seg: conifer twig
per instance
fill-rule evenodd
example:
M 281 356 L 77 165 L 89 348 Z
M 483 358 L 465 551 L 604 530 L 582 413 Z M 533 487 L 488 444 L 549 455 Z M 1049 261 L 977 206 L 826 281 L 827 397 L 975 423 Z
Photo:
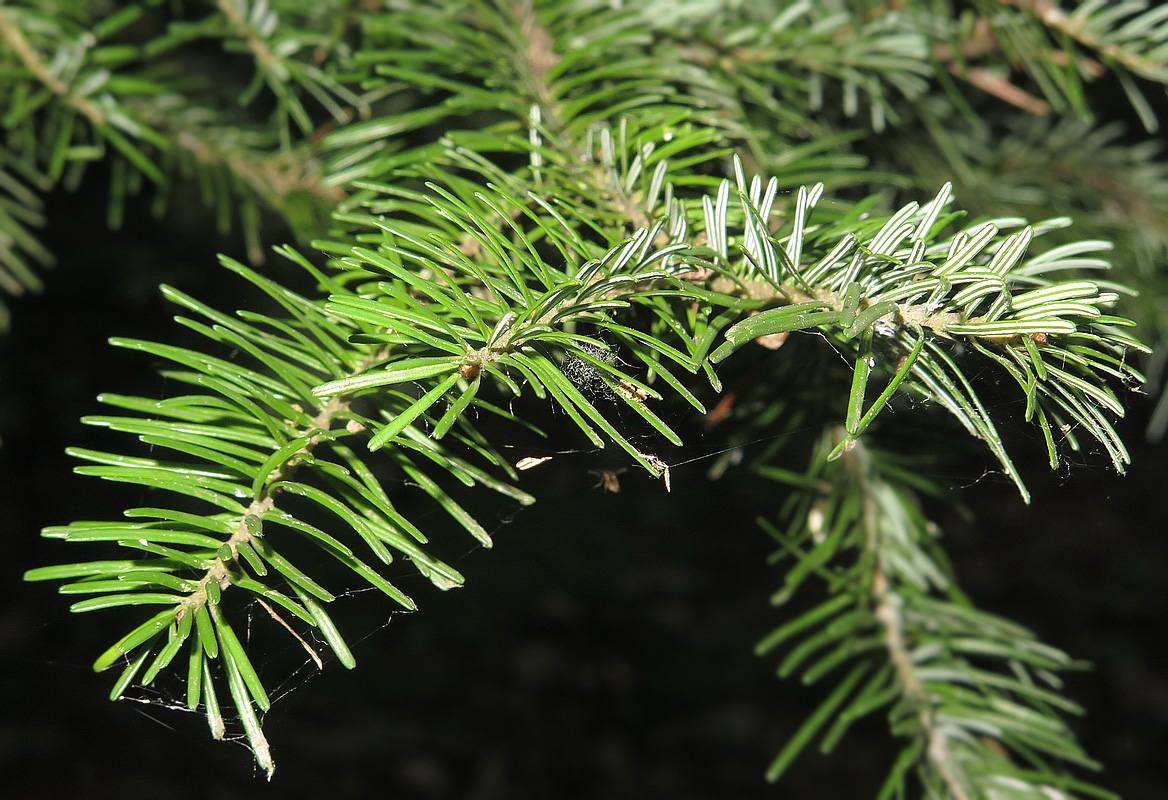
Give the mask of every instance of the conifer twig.
M 1102 43 L 1096 34 L 1086 29 L 1082 21 L 1076 21 L 1069 17 L 1056 0 L 997 0 L 1004 5 L 1010 5 L 1031 13 L 1045 25 L 1066 35 L 1085 47 L 1093 50 L 1136 73 L 1147 76 L 1162 71 L 1163 67 L 1137 54 L 1127 51 L 1115 44 Z
M 95 103 L 73 93 L 65 82 L 52 75 L 33 48 L 24 37 L 19 28 L 11 19 L 6 11 L 0 6 L 0 37 L 4 38 L 20 60 L 35 78 L 51 91 L 61 97 L 95 125 L 102 126 L 107 123 L 106 115 Z
M 917 678 L 916 669 L 904 637 L 904 622 L 900 612 L 900 598 L 891 589 L 875 544 L 870 542 L 875 561 L 871 589 L 875 607 L 874 615 L 883 627 L 885 645 L 903 695 L 914 711 L 926 742 L 926 749 L 952 800 L 970 800 L 965 787 L 956 774 L 953 756 L 946 737 L 937 729 L 933 717 L 933 700 Z M 875 526 L 869 525 L 870 535 Z

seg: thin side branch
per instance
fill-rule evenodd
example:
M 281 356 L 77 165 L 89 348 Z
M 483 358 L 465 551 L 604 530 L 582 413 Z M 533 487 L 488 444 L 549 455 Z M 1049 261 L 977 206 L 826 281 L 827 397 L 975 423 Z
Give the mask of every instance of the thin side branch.
M 1088 48 L 1138 74 L 1149 76 L 1163 71 L 1163 67 L 1139 55 L 1125 51 L 1117 45 L 1101 43 L 1097 35 L 1086 29 L 1082 22 L 1072 20 L 1060 7 L 1056 0 L 999 0 L 1002 4 L 1016 7 L 1034 14 L 1043 24 L 1068 36 L 1084 47 Z
M 618 211 L 629 219 L 629 230 L 647 226 L 652 222 L 643 208 L 625 193 L 623 189 L 608 170 L 594 160 L 591 153 L 585 153 L 570 145 L 566 127 L 547 81 L 547 73 L 562 57 L 552 49 L 553 41 L 550 33 L 539 24 L 531 4 L 515 0 L 512 5 L 513 11 L 519 21 L 526 46 L 516 53 L 517 72 L 525 81 L 530 93 L 539 106 L 545 126 L 560 135 L 561 151 L 571 156 L 582 177 L 610 198 Z
M 936 727 L 933 717 L 933 699 L 918 680 L 915 666 L 905 641 L 900 597 L 890 588 L 881 563 L 877 556 L 871 589 L 875 602 L 875 616 L 884 628 L 885 645 L 903 694 L 914 710 L 927 746 L 927 752 L 945 786 L 949 796 L 954 800 L 971 800 L 965 785 L 958 777 L 952 753 L 948 746 L 948 737 Z
M 279 61 L 263 40 L 256 35 L 232 0 L 217 0 L 216 5 L 234 28 L 236 33 L 245 43 L 262 69 L 266 72 L 280 72 L 277 68 Z
M 997 71 L 974 67 L 964 68 L 954 62 L 948 66 L 948 71 L 955 76 L 966 80 L 974 86 L 1022 110 L 1037 116 L 1047 116 L 1051 111 L 1050 104 L 1011 83 L 1007 76 Z
M 349 407 L 349 401 L 336 396 L 325 401 L 307 429 L 317 431 L 305 446 L 291 456 L 266 477 L 264 486 L 241 516 L 235 532 L 224 544 L 230 549 L 231 558 L 217 557 L 197 584 L 198 588 L 187 596 L 181 604 L 185 607 L 179 614 L 194 613 L 200 606 L 209 604 L 208 584 L 215 582 L 222 592 L 231 586 L 230 563 L 237 560 L 240 544 L 253 542 L 254 537 L 246 522 L 248 517 L 261 517 L 274 508 L 275 498 L 268 488 L 278 482 L 289 478 L 296 471 L 298 457 L 311 455 L 313 447 L 326 438 L 333 421 Z M 384 356 L 379 349 L 357 367 L 353 374 L 361 374 Z
M 288 195 L 296 191 L 305 191 L 334 205 L 344 198 L 345 194 L 341 188 L 322 186 L 318 165 L 312 159 L 288 163 L 287 154 L 282 152 L 276 156 L 255 153 L 240 151 L 228 151 L 212 138 L 202 137 L 198 132 L 189 129 L 176 132 L 175 142 L 189 152 L 202 164 L 224 166 L 277 209 Z
M 0 7 L 0 35 L 10 46 L 21 62 L 38 81 L 51 91 L 61 97 L 96 126 L 103 126 L 108 123 L 105 113 L 94 103 L 73 93 L 65 82 L 51 74 L 37 53 L 24 37 L 19 28 L 11 19 L 2 7 Z

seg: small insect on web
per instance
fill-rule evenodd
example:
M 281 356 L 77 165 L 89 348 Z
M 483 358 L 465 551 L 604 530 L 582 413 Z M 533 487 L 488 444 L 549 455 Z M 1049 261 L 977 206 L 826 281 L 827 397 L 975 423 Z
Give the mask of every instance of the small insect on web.
M 588 473 L 598 478 L 598 482 L 594 484 L 593 488 L 603 488 L 606 493 L 619 493 L 621 488 L 618 476 L 626 472 L 627 468 L 623 467 L 615 470 L 607 470 L 603 469 L 595 470 L 589 470 Z

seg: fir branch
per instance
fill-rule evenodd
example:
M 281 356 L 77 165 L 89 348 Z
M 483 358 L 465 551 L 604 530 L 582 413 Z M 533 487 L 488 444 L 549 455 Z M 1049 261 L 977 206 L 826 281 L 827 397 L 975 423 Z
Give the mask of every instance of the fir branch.
M 1099 75 L 1098 62 L 1081 58 L 1075 47 L 1093 52 L 1115 75 L 1146 130 L 1153 133 L 1160 125 L 1156 114 L 1132 76 L 1168 84 L 1168 62 L 1161 44 L 1165 20 L 1161 9 L 1154 7 L 1148 11 L 1143 1 L 1119 5 L 1095 2 L 1083 3 L 1067 14 L 1055 0 L 996 0 L 983 4 L 985 14 L 1012 60 L 1022 63 L 1035 81 L 1041 85 L 1047 97 L 1061 106 L 1068 100 L 1082 118 L 1089 116 L 1080 79 Z M 1008 6 L 1018 8 L 1020 12 L 1007 11 Z
M 1120 472 L 1129 457 L 1103 412 L 1122 414 L 1122 407 L 1101 380 L 1102 373 L 1136 384 L 1143 377 L 1122 358 L 1128 350 L 1147 352 L 1147 348 L 1113 328 L 1131 321 L 1102 313 L 1119 296 L 1090 281 L 1053 281 L 1047 275 L 1106 263 L 1078 258 L 1080 253 L 1109 247 L 1105 242 L 1074 243 L 1028 259 L 1023 258 L 1036 230 L 1028 227 L 1003 238 L 996 223 L 984 222 L 939 241 L 943 210 L 951 194 L 947 184 L 928 205 L 910 203 L 886 219 L 875 219 L 851 230 L 824 231 L 815 236 L 818 262 L 803 265 L 809 218 L 823 187 L 799 191 L 792 229 L 782 250 L 776 248 L 763 221 L 769 216 L 770 199 L 763 202 L 761 182 L 756 179 L 749 188 L 739 167 L 737 177 L 745 256 L 735 265 L 741 274 L 770 283 L 761 296 L 777 305 L 729 327 L 711 359 L 717 363 L 753 339 L 811 328 L 835 332 L 841 345 L 855 352 L 856 364 L 848 406 L 848 437 L 831 456 L 845 452 L 901 387 L 935 400 L 956 416 L 971 434 L 985 441 L 1026 498 L 1027 492 L 982 401 L 959 367 L 925 328 L 943 336 L 963 338 L 1009 373 L 1026 392 L 1028 418 L 1042 429 L 1052 465 L 1058 463 L 1050 426 L 1073 420 L 1104 446 Z M 728 258 L 730 182 L 723 182 L 716 203 L 705 202 L 706 232 L 715 250 Z M 863 405 L 879 339 L 892 341 L 897 361 L 887 387 L 865 411 Z M 1081 342 L 1094 351 L 1083 363 L 1072 349 Z M 1050 220 L 1039 231 L 1062 228 L 1068 221 Z M 1057 347 L 1054 337 L 1065 337 L 1066 348 Z M 714 287 L 731 292 L 724 279 Z M 1048 359 L 1061 365 L 1047 370 Z M 773 199 L 774 184 L 765 193 Z
M 1107 42 L 1099 32 L 1092 30 L 1092 18 L 1087 15 L 1070 16 L 1060 6 L 1057 0 L 998 0 L 1002 5 L 1013 6 L 1031 13 L 1045 25 L 1064 34 L 1084 47 L 1094 50 L 1103 57 L 1143 77 L 1161 82 L 1168 81 L 1168 67 L 1164 62 L 1133 51 L 1118 43 Z
M 60 97 L 97 127 L 104 127 L 107 122 L 107 116 L 98 106 L 87 98 L 79 96 L 73 92 L 69 85 L 52 74 L 34 49 L 24 37 L 20 29 L 5 9 L 0 8 L 0 36 L 7 42 L 20 61 L 33 77 L 52 92 Z
M 275 765 L 255 709 L 267 710 L 270 701 L 243 644 L 236 638 L 221 607 L 231 586 L 283 606 L 310 627 L 318 628 L 343 664 L 351 669 L 355 661 L 321 604 L 336 597 L 281 556 L 277 528 L 298 533 L 405 608 L 414 609 L 414 602 L 357 556 L 343 541 L 288 511 L 299 497 L 337 517 L 385 564 L 393 560 L 389 547 L 410 557 L 418 571 L 444 590 L 463 583 L 461 574 L 424 552 L 425 535 L 400 514 L 368 469 L 343 442 L 344 438 L 367 435 L 373 423 L 345 397 L 313 395 L 310 389 L 326 375 L 361 374 L 388 354 L 383 344 L 346 351 L 342 337 L 357 327 L 231 261 L 224 264 L 266 291 L 290 312 L 287 320 L 273 320 L 244 312 L 230 318 L 174 290 L 166 290 L 172 300 L 210 320 L 213 326 L 179 318 L 186 326 L 252 356 L 269 375 L 190 350 L 128 339 L 114 342 L 177 362 L 190 370 L 167 372 L 171 379 L 199 387 L 209 393 L 158 401 L 107 395 L 104 402 L 165 418 L 97 417 L 86 421 L 137 435 L 154 448 L 180 453 L 192 460 L 177 462 L 76 449 L 71 453 L 97 465 L 77 468 L 79 473 L 143 485 L 197 499 L 215 510 L 203 514 L 157 508 L 129 509 L 125 516 L 148 522 L 77 523 L 44 531 L 46 536 L 81 542 L 105 541 L 154 555 L 154 559 L 74 564 L 29 571 L 28 580 L 75 579 L 61 590 L 98 595 L 73 606 L 75 612 L 118 606 L 163 604 L 169 607 L 124 635 L 94 662 L 99 671 L 132 656 L 112 695 L 115 700 L 128 689 L 151 653 L 155 657 L 143 681 L 149 683 L 188 643 L 191 673 L 188 706 L 204 705 L 213 736 L 225 734 L 208 660 L 219 660 L 257 761 L 270 775 Z M 489 547 L 489 535 L 409 456 L 413 450 L 471 484 L 482 483 L 527 504 L 533 499 L 433 443 L 405 439 L 390 458 L 457 520 Z M 399 418 L 414 399 L 390 392 L 373 403 L 388 418 Z M 272 570 L 292 588 L 295 599 L 260 581 Z M 315 273 L 315 268 L 288 249 L 284 253 Z M 308 472 L 314 483 L 305 483 L 297 473 Z M 166 592 L 140 591 L 161 586 Z
M 332 424 L 348 410 L 349 402 L 334 396 L 323 404 L 317 413 L 303 429 L 291 433 L 293 439 L 304 439 L 304 445 L 279 463 L 263 480 L 262 487 L 240 517 L 234 532 L 219 548 L 215 557 L 196 586 L 181 602 L 175 622 L 180 624 L 185 616 L 199 614 L 201 609 L 209 607 L 215 613 L 222 594 L 239 580 L 236 572 L 243 557 L 241 550 L 256 547 L 257 520 L 262 520 L 275 510 L 275 497 L 282 482 L 291 480 L 297 470 L 297 463 L 311 460 L 315 446 L 328 439 Z M 248 732 L 249 741 L 258 763 L 271 780 L 275 767 L 268 743 L 261 729 L 257 726 Z M 365 363 L 358 365 L 354 375 L 382 358 L 383 353 L 373 352 Z M 265 604 L 272 616 L 303 644 L 303 639 Z M 213 601 L 207 585 L 212 583 L 216 584 Z M 406 607 L 412 611 L 416 606 L 411 601 Z M 319 656 L 314 659 L 320 667 Z
M 651 221 L 643 208 L 624 192 L 615 179 L 614 172 L 602 162 L 597 163 L 591 152 L 584 152 L 571 142 L 572 138 L 562 114 L 560 102 L 553 96 L 552 87 L 548 80 L 549 71 L 562 59 L 553 49 L 554 42 L 551 35 L 538 21 L 531 3 L 514 0 L 512 8 L 518 19 L 522 40 L 527 45 L 516 52 L 517 70 L 533 100 L 531 134 L 536 140 L 550 132 L 555 136 L 558 151 L 571 157 L 571 171 L 590 184 L 593 193 L 604 202 L 610 203 L 617 214 L 628 219 L 629 230 L 648 227 Z
M 1087 433 L 1122 471 L 1129 457 L 1111 421 L 1125 411 L 1112 386 L 1140 380 L 1130 355 L 1146 350 L 1110 312 L 1122 289 L 1088 277 L 1108 243 L 1069 235 L 1043 251 L 1031 246 L 1070 224 L 1061 217 L 1030 225 L 1015 215 L 971 222 L 950 206 L 950 183 L 930 200 L 880 212 L 872 201 L 826 201 L 827 186 L 878 176 L 835 154 L 861 133 L 831 133 L 867 101 L 872 131 L 930 105 L 928 45 L 959 22 L 932 9 L 880 7 L 870 17 L 836 2 L 763 9 L 642 3 L 409 2 L 361 17 L 361 43 L 352 61 L 339 36 L 353 16 L 322 32 L 323 13 L 287 11 L 223 0 L 208 27 L 172 29 L 155 50 L 209 34 L 245 48 L 257 65 L 253 88 L 275 92 L 277 120 L 291 116 L 305 137 L 312 131 L 299 91 L 313 95 L 341 126 L 319 138 L 326 166 L 283 125 L 281 155 L 256 158 L 274 139 L 226 138 L 165 81 L 149 81 L 158 103 L 110 96 L 108 109 L 136 108 L 145 141 L 162 153 L 178 146 L 276 204 L 293 185 L 340 200 L 336 235 L 317 245 L 333 259 L 324 271 L 285 249 L 312 276 L 317 294 L 306 298 L 229 260 L 224 264 L 281 303 L 283 314 L 221 313 L 171 288 L 165 294 L 196 317 L 179 322 L 234 354 L 230 359 L 137 339 L 114 342 L 178 364 L 166 377 L 199 393 L 160 400 L 107 394 L 101 400 L 132 413 L 85 420 L 141 439 L 149 457 L 76 449 L 81 473 L 170 493 L 198 510 L 128 509 L 129 522 L 75 522 L 44 534 L 74 542 L 113 542 L 136 557 L 32 569 L 28 580 L 62 580 L 77 613 L 128 605 L 152 608 L 94 664 L 124 666 L 110 697 L 154 680 L 187 647 L 187 706 L 204 708 L 213 736 L 225 735 L 224 706 L 233 705 L 261 767 L 274 768 L 260 716 L 271 704 L 247 644 L 233 633 L 230 606 L 254 599 L 319 662 L 321 658 L 291 624 L 316 628 L 346 668 L 354 657 L 323 607 L 336 597 L 277 551 L 282 535 L 296 534 L 408 609 L 415 603 L 344 543 L 351 538 L 385 564 L 402 554 L 440 590 L 460 585 L 464 576 L 427 553 L 428 534 L 400 513 L 371 465 L 381 458 L 485 547 L 493 537 L 443 484 L 488 487 L 524 505 L 534 499 L 512 484 L 518 474 L 475 414 L 522 422 L 497 397 L 544 403 L 597 448 L 613 443 L 670 489 L 669 464 L 641 441 L 683 443 L 667 403 L 679 399 L 705 414 L 707 401 L 685 372 L 723 390 L 714 366 L 754 341 L 772 348 L 749 400 L 725 393 L 706 426 L 737 424 L 722 471 L 748 440 L 768 439 L 762 472 L 790 484 L 780 529 L 767 523 L 789 568 L 775 602 L 785 602 L 813 577 L 822 580 L 828 599 L 778 629 L 759 646 L 763 652 L 801 635 L 779 672 L 835 681 L 825 701 L 788 743 L 769 771 L 776 779 L 826 725 L 820 748 L 830 752 L 855 720 L 887 707 L 891 732 L 910 741 L 894 765 L 884 794 L 901 793 L 913 767 L 929 795 L 975 798 L 1005 784 L 1015 791 L 1096 790 L 1072 779 L 1063 764 L 1092 767 L 1055 710 L 1077 713 L 1049 674 L 1072 663 L 1016 625 L 973 609 L 957 591 L 916 493 L 940 491 L 920 469 L 876 447 L 929 413 L 886 414 L 906 398 L 935 402 L 988 447 L 1025 496 L 1025 489 L 972 375 L 987 366 L 1011 378 L 1055 465 L 1058 440 Z M 839 357 L 817 371 L 790 362 L 802 331 L 826 338 Z M 777 458 L 802 431 L 824 431 L 805 470 Z M 789 171 L 748 181 L 740 159 L 721 166 L 733 148 Z M 118 150 L 141 172 L 164 173 L 124 139 Z M 1022 105 L 1043 102 L 1000 81 L 987 88 Z M 841 114 L 829 113 L 824 91 L 839 88 Z M 801 149 L 788 146 L 809 131 L 829 134 Z M 291 58 L 311 41 L 323 45 L 307 62 Z M 950 68 L 973 54 L 955 41 Z M 370 102 L 383 115 L 351 121 Z M 158 121 L 170 102 L 185 113 Z
M 246 43 L 246 47 L 253 55 L 261 72 L 282 81 L 288 79 L 288 73 L 281 68 L 281 61 L 272 52 L 265 41 L 256 32 L 245 18 L 239 0 L 216 0 L 216 6 L 228 21 L 234 33 Z
M 361 117 L 368 117 L 369 109 L 365 100 L 317 65 L 331 56 L 336 56 L 344 49 L 337 35 L 327 36 L 315 31 L 299 29 L 283 23 L 279 10 L 266 3 L 252 3 L 249 7 L 248 0 L 216 0 L 217 8 L 226 20 L 229 34 L 241 41 L 256 63 L 257 79 L 241 99 L 250 99 L 261 82 L 266 84 L 277 100 L 277 111 L 282 116 L 293 120 L 303 136 L 313 135 L 314 126 L 309 115 L 296 91 L 297 86 L 313 97 L 330 115 L 336 123 L 345 124 L 353 118 L 354 108 Z M 318 44 L 313 63 L 292 59 L 292 55 L 314 41 Z M 281 126 L 282 147 L 286 150 L 292 149 L 291 138 L 285 126 Z M 337 98 L 350 107 L 344 108 L 338 104 Z
M 800 75 L 801 103 L 811 112 L 806 124 L 816 126 L 815 113 L 824 107 L 828 81 L 840 86 L 844 116 L 856 117 L 862 95 L 868 99 L 871 129 L 880 132 L 888 121 L 897 122 L 901 116 L 891 97 L 897 94 L 913 101 L 925 92 L 930 68 L 927 62 L 927 25 L 919 24 L 913 14 L 898 12 L 859 14 L 841 4 L 800 2 L 787 5 L 773 18 L 723 23 L 720 30 L 702 32 L 702 43 L 690 44 L 684 49 L 694 61 L 721 74 L 724 80 L 779 118 L 793 116 L 771 93 L 782 93 L 784 101 L 794 99 L 789 88 L 795 75 Z
M 938 698 L 926 692 L 917 676 L 917 670 L 905 637 L 905 621 L 901 612 L 903 601 L 891 588 L 881 561 L 879 543 L 870 540 L 868 547 L 873 556 L 874 569 L 871 581 L 871 592 L 875 618 L 883 627 L 885 644 L 890 662 L 894 667 L 900 691 L 916 719 L 925 741 L 924 747 L 936 769 L 947 794 L 953 800 L 970 800 L 965 782 L 958 778 L 954 755 L 949 749 L 947 737 L 938 730 L 933 717 Z M 875 526 L 869 526 L 870 535 L 875 533 Z
M 881 797 L 904 793 L 907 769 L 915 765 L 928 796 L 965 799 L 993 796 L 998 787 L 1010 785 L 1019 791 L 1053 792 L 1069 786 L 1104 798 L 1112 795 L 1071 777 L 1056 760 L 1092 769 L 1098 766 L 1084 755 L 1056 711 L 1081 713 L 1077 706 L 1059 695 L 1052 671 L 1074 667 L 1065 654 L 1037 642 L 1027 630 L 972 608 L 952 587 L 951 578 L 933 557 L 938 530 L 921 515 L 911 490 L 896 483 L 902 466 L 895 457 L 860 444 L 835 463 L 822 458 L 846 432 L 828 427 L 819 443 L 810 470 L 814 483 L 792 480 L 787 472 L 762 464 L 761 471 L 794 486 L 781 527 L 763 523 L 782 548 L 775 559 L 794 562 L 774 603 L 786 603 L 811 576 L 823 579 L 829 597 L 770 633 L 756 648 L 761 655 L 779 647 L 790 648 L 778 668 L 781 678 L 800 672 L 808 685 L 849 664 L 852 672 L 789 741 L 767 775 L 777 780 L 818 732 L 827 726 L 820 749 L 830 753 L 855 721 L 886 708 L 892 734 L 909 740 L 882 789 Z M 1040 679 L 1056 691 L 1038 686 Z
M 218 132 L 186 128 L 175 132 L 176 144 L 189 152 L 199 163 L 209 166 L 223 166 L 239 177 L 258 196 L 263 198 L 276 210 L 282 210 L 289 196 L 298 192 L 303 192 L 331 206 L 336 206 L 346 195 L 339 187 L 325 185 L 319 164 L 315 159 L 297 154 L 275 153 L 228 147 L 224 136 Z

